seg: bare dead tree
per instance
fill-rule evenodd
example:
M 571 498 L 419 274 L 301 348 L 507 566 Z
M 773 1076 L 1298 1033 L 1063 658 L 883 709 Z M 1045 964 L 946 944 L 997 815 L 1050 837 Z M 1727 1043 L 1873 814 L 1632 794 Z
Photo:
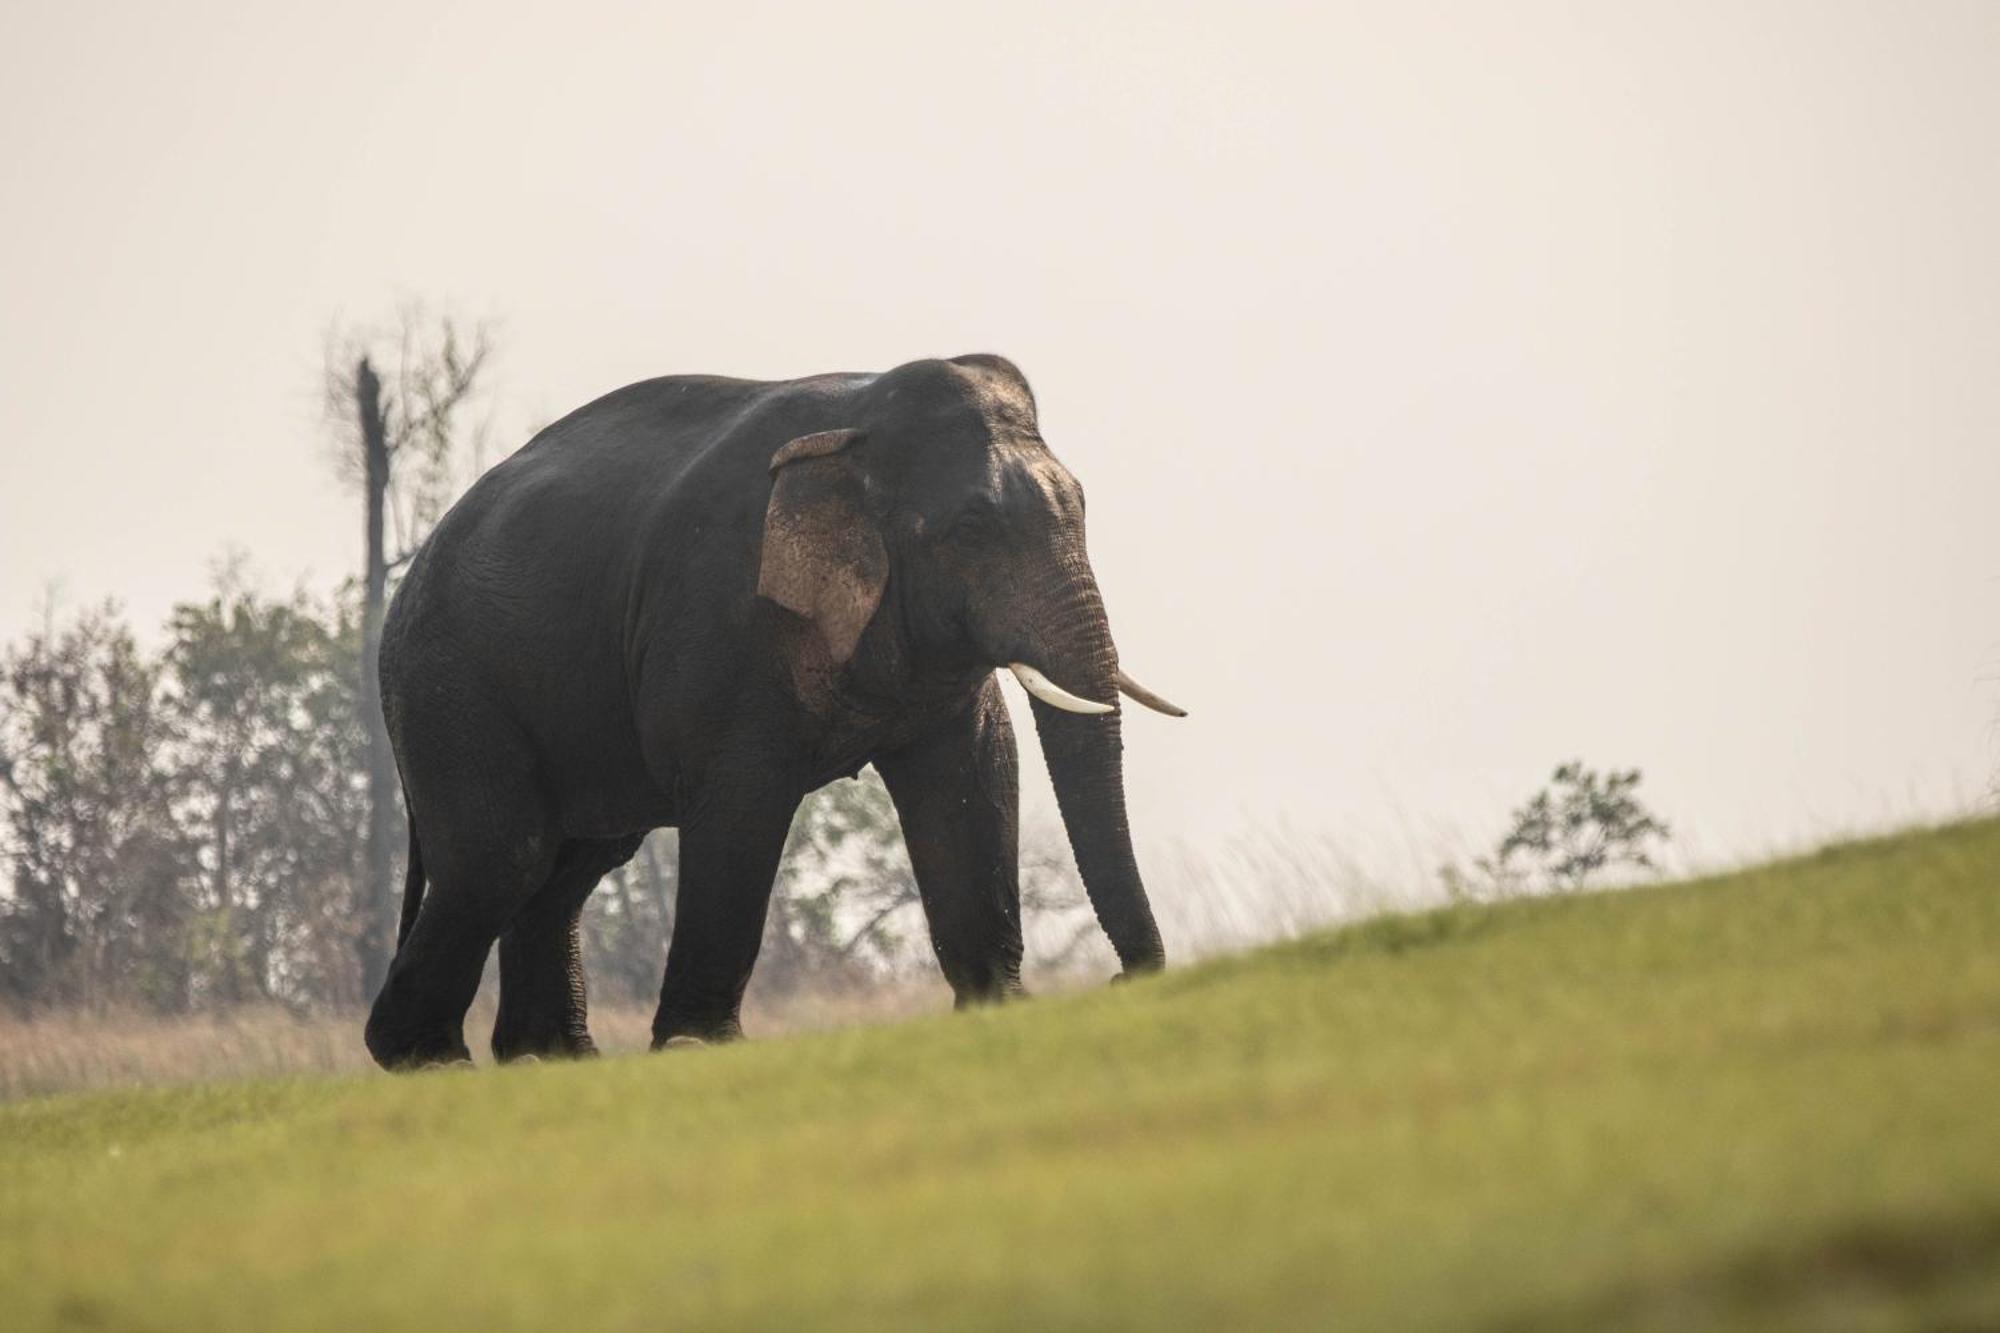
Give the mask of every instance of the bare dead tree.
M 400 791 L 381 703 L 378 657 L 391 573 L 409 559 L 456 491 L 462 444 L 477 452 L 478 427 L 465 422 L 492 349 L 484 326 L 462 327 L 449 317 L 433 317 L 412 305 L 403 309 L 389 335 L 349 329 L 328 338 L 325 366 L 325 411 L 336 432 L 337 466 L 361 485 L 364 501 L 364 542 L 361 692 L 367 734 L 366 767 L 369 808 L 360 910 L 364 927 L 356 937 L 365 997 L 378 992 L 392 954 L 398 911 L 394 873 Z

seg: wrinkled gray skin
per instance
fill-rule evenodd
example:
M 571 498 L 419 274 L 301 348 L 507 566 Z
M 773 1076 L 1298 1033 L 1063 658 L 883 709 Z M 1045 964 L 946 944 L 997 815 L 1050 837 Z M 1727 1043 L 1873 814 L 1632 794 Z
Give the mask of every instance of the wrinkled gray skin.
M 999 357 L 971 356 L 785 382 L 674 376 L 631 385 L 564 417 L 482 478 L 445 517 L 416 557 L 387 617 L 381 661 L 385 711 L 411 813 L 410 871 L 398 951 L 366 1027 L 368 1049 L 387 1068 L 466 1059 L 462 1023 L 493 941 L 500 940 L 501 1003 L 491 1045 L 498 1058 L 589 1054 L 577 918 L 599 876 L 629 858 L 648 829 L 680 828 L 680 896 L 653 1040 L 734 1038 L 788 824 L 806 793 L 874 762 L 899 811 L 938 960 L 961 1005 L 1020 993 L 1016 746 L 994 668 L 1027 661 L 1074 695 L 1112 704 L 1118 663 L 1103 604 L 1085 554 L 1083 491 L 1039 437 L 1033 396 L 1018 369 Z M 1081 715 L 1032 703 L 1059 803 L 1091 902 L 1128 974 L 1162 966 L 1163 948 L 1132 852 L 1123 794 L 1119 714 Z

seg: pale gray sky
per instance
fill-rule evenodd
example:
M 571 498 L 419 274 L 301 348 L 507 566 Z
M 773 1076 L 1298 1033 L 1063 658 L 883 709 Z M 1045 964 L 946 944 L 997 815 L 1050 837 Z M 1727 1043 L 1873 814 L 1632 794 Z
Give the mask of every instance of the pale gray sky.
M 9 5 L 0 16 L 0 451 L 0 636 L 26 630 L 51 578 L 72 606 L 110 594 L 151 625 L 235 544 L 275 583 L 330 582 L 358 560 L 357 504 L 330 478 L 317 421 L 317 355 L 331 319 L 379 317 L 408 295 L 500 319 L 503 451 L 528 427 L 634 378 L 687 370 L 777 377 L 982 349 L 1013 356 L 1037 385 L 1047 437 L 1090 488 L 1093 550 L 1125 659 L 1195 716 L 1128 724 L 1135 822 L 1146 842 L 1205 841 L 1265 820 L 1333 834 L 1365 856 L 1454 827 L 1482 837 L 1561 758 L 1645 767 L 1652 796 L 1700 854 L 1736 855 L 1827 831 L 1961 808 L 1991 789 L 2000 754 L 2000 4 L 1094 5 Z

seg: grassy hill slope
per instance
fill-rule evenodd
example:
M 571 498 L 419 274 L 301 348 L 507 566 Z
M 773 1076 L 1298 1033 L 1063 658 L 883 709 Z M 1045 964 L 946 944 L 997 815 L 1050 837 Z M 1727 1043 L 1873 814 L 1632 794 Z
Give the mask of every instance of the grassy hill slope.
M 1995 1326 L 2000 1323 L 2000 823 L 1987 821 L 1870 842 L 1695 884 L 1390 919 L 1125 988 L 883 1028 L 580 1065 L 134 1091 L 0 1106 L 0 1288 L 8 1327 L 515 1328 L 926 1324 L 961 1328 L 1137 1325 L 1582 1328 Z

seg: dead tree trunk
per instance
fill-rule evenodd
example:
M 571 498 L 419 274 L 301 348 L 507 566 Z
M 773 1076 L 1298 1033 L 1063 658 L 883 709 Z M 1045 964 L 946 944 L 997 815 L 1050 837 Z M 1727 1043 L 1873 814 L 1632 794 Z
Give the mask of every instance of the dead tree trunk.
M 232 805 L 237 776 L 237 757 L 233 754 L 224 763 L 214 822 L 214 837 L 216 864 L 214 882 L 216 905 L 229 935 L 233 937 L 240 924 L 237 920 L 231 857 Z M 242 961 L 232 955 L 225 957 L 225 968 L 221 984 L 221 998 L 233 1005 L 243 1000 L 241 969 Z
M 678 865 L 677 859 L 672 883 L 662 865 L 656 837 L 649 835 L 641 844 L 640 861 L 645 871 L 647 884 L 657 903 L 663 935 L 670 937 L 676 908 Z
M 364 464 L 366 561 L 365 565 L 360 698 L 366 737 L 368 807 L 361 909 L 362 928 L 357 941 L 365 997 L 371 998 L 380 991 L 393 951 L 398 910 L 393 874 L 398 788 L 396 769 L 382 706 L 379 662 L 389 563 L 385 545 L 385 516 L 391 464 L 387 422 L 382 399 L 382 384 L 367 357 L 360 358 L 354 378 L 355 409 L 360 431 Z

